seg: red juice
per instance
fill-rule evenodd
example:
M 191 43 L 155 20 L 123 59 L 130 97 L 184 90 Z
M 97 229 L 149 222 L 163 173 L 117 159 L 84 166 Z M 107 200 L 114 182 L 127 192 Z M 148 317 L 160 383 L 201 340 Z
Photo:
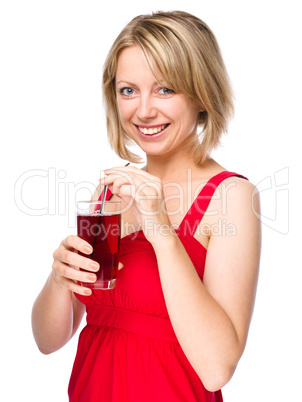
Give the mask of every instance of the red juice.
M 83 283 L 84 286 L 93 289 L 110 289 L 115 287 L 118 268 L 119 247 L 120 237 L 120 214 L 110 215 L 102 215 L 96 213 L 89 215 L 85 214 L 77 216 L 77 220 L 78 236 L 88 242 L 93 248 L 93 252 L 89 257 L 93 260 L 97 261 L 100 265 L 100 269 L 96 272 L 97 278 L 96 282 L 92 283 Z M 82 255 L 87 257 L 87 255 L 80 253 Z

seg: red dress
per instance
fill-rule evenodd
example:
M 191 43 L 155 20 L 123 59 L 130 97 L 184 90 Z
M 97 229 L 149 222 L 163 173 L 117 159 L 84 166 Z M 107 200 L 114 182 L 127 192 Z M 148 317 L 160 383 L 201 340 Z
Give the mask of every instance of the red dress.
M 92 296 L 75 296 L 86 305 L 87 317 L 87 324 L 80 334 L 77 352 L 68 388 L 69 400 L 73 402 L 162 402 L 222 402 L 221 391 L 213 392 L 207 391 L 185 355 L 173 330 L 166 307 L 160 281 L 156 257 L 151 243 L 147 241 L 142 231 L 137 231 L 121 239 L 120 248 L 120 261 L 125 265 L 118 273 L 116 288 L 112 290 L 93 290 Z M 231 176 L 241 176 L 234 173 L 224 171 L 210 179 L 198 195 L 176 232 L 184 246 L 202 280 L 205 266 L 206 250 L 193 236 L 217 186 L 225 179 Z M 107 198 L 111 195 L 108 190 Z

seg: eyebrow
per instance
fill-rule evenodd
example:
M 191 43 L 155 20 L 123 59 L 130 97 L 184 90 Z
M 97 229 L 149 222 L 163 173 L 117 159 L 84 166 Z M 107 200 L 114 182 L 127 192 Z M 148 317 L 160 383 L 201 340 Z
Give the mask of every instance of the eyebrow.
M 123 83 L 127 85 L 133 86 L 137 86 L 137 84 L 124 80 L 120 80 L 116 82 L 116 85 L 121 85 L 119 84 Z M 155 81 L 154 82 L 152 85 L 152 86 L 161 85 L 159 82 Z
M 135 84 L 131 82 L 123 80 L 119 80 L 119 81 L 115 83 L 118 85 L 122 83 L 129 85 L 134 86 Z

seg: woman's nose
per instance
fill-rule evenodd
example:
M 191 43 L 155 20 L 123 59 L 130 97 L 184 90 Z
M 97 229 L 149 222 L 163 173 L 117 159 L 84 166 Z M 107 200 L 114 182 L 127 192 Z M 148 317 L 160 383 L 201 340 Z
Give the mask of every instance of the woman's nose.
M 147 120 L 155 118 L 157 115 L 157 110 L 154 103 L 153 98 L 148 95 L 141 95 L 140 98 L 136 114 L 140 120 Z

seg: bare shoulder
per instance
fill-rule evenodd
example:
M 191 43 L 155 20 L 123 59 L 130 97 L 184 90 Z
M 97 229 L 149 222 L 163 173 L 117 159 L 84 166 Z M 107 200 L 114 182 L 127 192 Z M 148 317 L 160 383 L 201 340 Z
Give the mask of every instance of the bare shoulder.
M 221 183 L 220 188 L 222 195 L 221 201 L 226 204 L 221 206 L 224 207 L 224 211 L 226 214 L 231 213 L 235 213 L 237 214 L 245 211 L 246 214 L 250 214 L 256 217 L 259 216 L 260 210 L 260 204 L 259 193 L 257 187 L 251 182 L 243 178 L 236 176 L 231 176 Z
M 250 181 L 242 177 L 238 176 L 230 176 L 221 183 L 223 183 L 232 184 L 231 188 L 237 189 L 237 191 L 240 191 L 248 193 L 255 192 L 253 191 L 257 190 L 256 186 Z
M 206 215 L 212 223 L 218 218 L 226 218 L 233 213 L 238 215 L 243 212 L 253 214 L 258 217 L 260 213 L 260 205 L 258 189 L 253 183 L 243 178 L 236 176 L 231 176 L 220 183 L 215 192 L 212 198 Z

